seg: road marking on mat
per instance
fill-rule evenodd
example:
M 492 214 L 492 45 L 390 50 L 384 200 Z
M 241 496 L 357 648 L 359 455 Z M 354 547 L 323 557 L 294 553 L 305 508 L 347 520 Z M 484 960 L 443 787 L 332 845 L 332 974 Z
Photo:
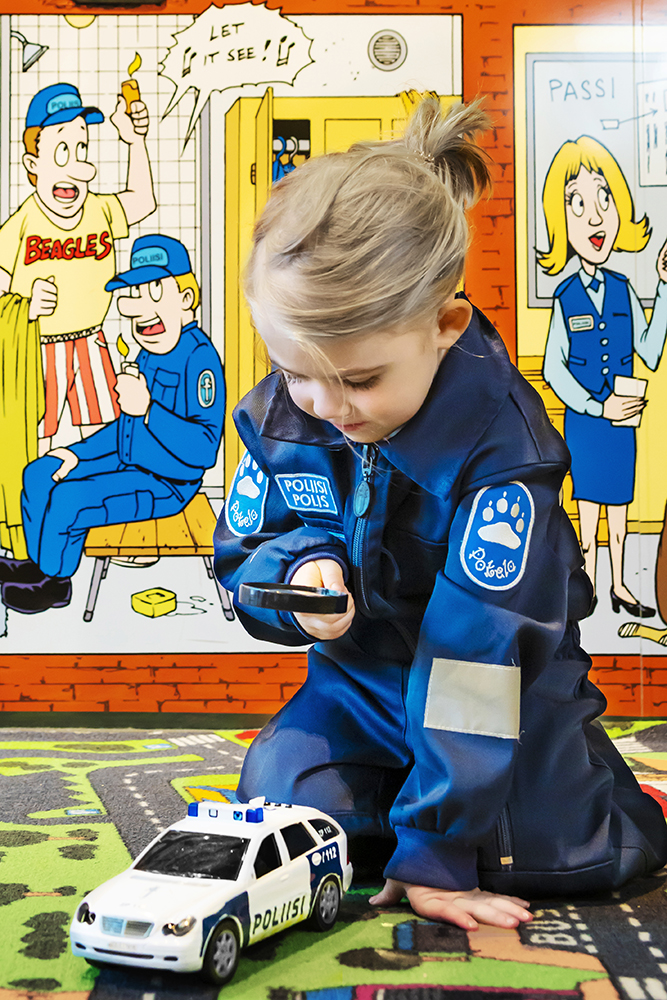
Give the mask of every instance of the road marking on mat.
M 197 745 L 206 744 L 212 744 L 218 742 L 225 742 L 223 738 L 214 733 L 198 733 L 176 738 L 170 738 L 170 742 L 179 746 Z

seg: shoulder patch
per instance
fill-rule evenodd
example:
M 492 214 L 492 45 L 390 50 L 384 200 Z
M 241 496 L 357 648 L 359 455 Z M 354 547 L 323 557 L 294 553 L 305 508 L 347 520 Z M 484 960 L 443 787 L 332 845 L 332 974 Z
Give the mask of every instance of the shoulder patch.
M 289 508 L 301 513 L 339 514 L 330 481 L 324 476 L 307 473 L 296 473 L 294 474 L 279 474 L 275 476 L 276 481 Z
M 479 586 L 493 590 L 509 590 L 519 582 L 524 572 L 534 520 L 534 503 L 529 491 L 521 482 L 513 482 L 506 485 L 485 487 L 476 494 L 469 517 L 460 551 L 461 564 L 467 576 Z
M 225 520 L 230 531 L 237 536 L 245 536 L 261 530 L 264 521 L 266 501 L 269 489 L 269 480 L 249 454 L 246 452 L 235 473 L 225 505 Z
M 199 376 L 197 386 L 198 401 L 202 407 L 207 408 L 214 404 L 216 393 L 216 388 L 215 377 L 211 369 L 206 369 Z

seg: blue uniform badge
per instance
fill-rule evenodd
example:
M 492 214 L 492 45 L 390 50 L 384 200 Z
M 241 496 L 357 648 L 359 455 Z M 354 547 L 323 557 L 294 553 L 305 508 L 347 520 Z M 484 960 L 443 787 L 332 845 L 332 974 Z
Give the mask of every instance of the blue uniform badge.
M 228 527 L 236 536 L 245 536 L 260 530 L 263 525 L 266 501 L 269 488 L 269 480 L 249 454 L 246 452 L 237 469 L 232 483 L 229 496 L 225 504 L 225 519 Z
M 490 590 L 508 590 L 518 583 L 524 572 L 534 520 L 534 505 L 532 497 L 527 488 L 520 482 L 513 482 L 503 486 L 485 487 L 478 492 L 474 499 L 460 551 L 461 563 L 466 574 L 475 583 Z
M 300 513 L 321 514 L 337 514 L 338 510 L 329 480 L 323 476 L 306 473 L 297 473 L 293 474 L 280 474 L 275 477 L 278 485 L 289 508 Z
M 199 404 L 205 409 L 213 405 L 216 393 L 215 378 L 212 370 L 206 370 L 199 374 L 197 391 Z

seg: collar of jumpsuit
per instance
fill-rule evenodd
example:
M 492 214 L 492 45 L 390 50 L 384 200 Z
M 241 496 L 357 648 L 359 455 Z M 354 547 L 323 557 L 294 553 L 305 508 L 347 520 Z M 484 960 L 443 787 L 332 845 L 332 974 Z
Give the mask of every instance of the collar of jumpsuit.
M 442 361 L 428 395 L 417 414 L 389 438 L 376 442 L 380 451 L 390 463 L 423 488 L 437 496 L 446 496 L 474 445 L 495 418 L 507 397 L 511 374 L 511 364 L 504 345 L 491 325 L 476 309 L 467 330 Z M 337 448 L 350 447 L 349 443 L 333 425 L 310 416 L 295 406 L 279 376 L 271 375 L 279 382 L 261 426 L 261 436 L 299 444 Z M 493 366 L 494 379 L 486 378 L 485 367 Z

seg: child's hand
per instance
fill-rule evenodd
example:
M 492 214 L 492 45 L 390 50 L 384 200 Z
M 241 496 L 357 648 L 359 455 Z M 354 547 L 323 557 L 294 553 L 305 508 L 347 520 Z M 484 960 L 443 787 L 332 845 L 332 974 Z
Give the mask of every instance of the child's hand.
M 534 916 L 525 908 L 530 904 L 521 898 L 491 893 L 477 888 L 465 891 L 450 891 L 402 883 L 392 879 L 387 879 L 384 888 L 368 901 L 373 905 L 381 906 L 395 905 L 406 895 L 412 908 L 418 915 L 431 920 L 440 920 L 454 924 L 466 930 L 477 930 L 479 922 L 500 927 L 515 928 L 520 922 L 530 922 Z
M 322 587 L 348 594 L 347 611 L 341 614 L 314 614 L 295 613 L 294 617 L 305 631 L 319 640 L 326 640 L 338 638 L 346 632 L 351 624 L 355 613 L 354 600 L 345 585 L 341 566 L 333 559 L 319 559 L 303 564 L 290 580 L 290 585 Z

